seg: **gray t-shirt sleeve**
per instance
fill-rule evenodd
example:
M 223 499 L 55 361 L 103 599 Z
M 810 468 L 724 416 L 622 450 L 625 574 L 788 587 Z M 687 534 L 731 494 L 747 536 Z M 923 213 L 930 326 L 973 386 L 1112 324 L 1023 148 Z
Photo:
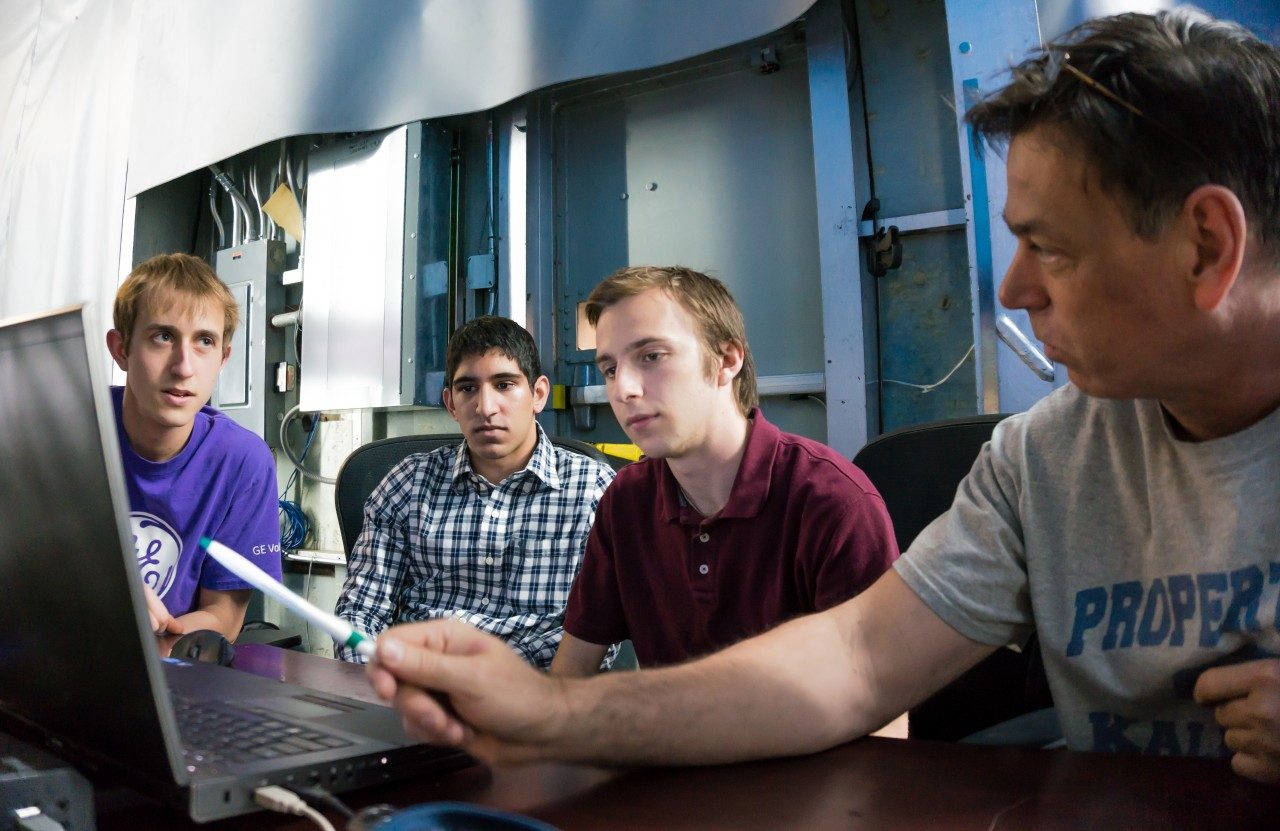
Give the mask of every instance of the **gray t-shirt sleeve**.
M 993 646 L 1025 642 L 1034 629 L 1019 505 L 1024 486 L 1025 426 L 1020 415 L 1002 421 L 957 491 L 952 507 L 924 530 L 895 565 L 898 574 L 934 613 L 965 637 Z

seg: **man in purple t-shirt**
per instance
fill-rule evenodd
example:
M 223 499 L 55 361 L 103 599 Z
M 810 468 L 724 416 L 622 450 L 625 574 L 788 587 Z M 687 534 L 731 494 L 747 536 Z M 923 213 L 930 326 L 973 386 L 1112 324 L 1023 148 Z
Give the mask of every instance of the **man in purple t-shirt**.
M 130 505 L 134 545 L 154 632 L 165 636 L 209 628 L 233 640 L 240 632 L 252 587 L 214 561 L 197 544 L 206 535 L 236 549 L 279 580 L 281 566 L 274 458 L 262 440 L 206 404 L 230 352 L 229 340 L 238 323 L 238 308 L 230 292 L 203 260 L 182 253 L 152 257 L 135 268 L 117 291 L 107 345 L 117 365 L 127 374 L 125 386 L 112 391 Z
M 550 671 L 570 676 L 595 673 L 610 643 L 629 638 L 642 666 L 673 664 L 717 650 L 797 616 L 833 607 L 868 587 L 891 565 L 898 553 L 888 513 L 875 487 L 852 463 L 821 443 L 779 431 L 758 410 L 754 367 L 740 310 L 723 283 L 687 268 L 646 266 L 622 269 L 604 280 L 586 301 L 587 318 L 596 328 L 597 359 L 617 421 L 648 458 L 623 469 L 601 499 L 580 572 L 566 608 L 563 639 Z

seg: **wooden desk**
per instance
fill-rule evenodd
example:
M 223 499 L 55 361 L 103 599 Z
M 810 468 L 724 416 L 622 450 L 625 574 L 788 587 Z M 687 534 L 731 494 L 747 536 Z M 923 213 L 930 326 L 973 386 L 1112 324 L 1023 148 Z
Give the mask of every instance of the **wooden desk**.
M 1234 776 L 1225 763 L 1198 759 L 1160 759 L 868 738 L 813 756 L 707 768 L 672 768 L 614 771 L 559 763 L 491 771 L 476 765 L 432 782 L 410 783 L 343 795 L 353 808 L 383 802 L 404 806 L 430 800 L 461 800 L 527 813 L 568 831 L 576 829 L 842 829 L 998 829 L 1267 829 L 1280 827 L 1280 787 L 1259 786 Z M 373 701 L 360 668 L 318 657 L 255 644 L 237 648 L 237 668 Z M 99 815 L 102 830 L 185 827 L 180 818 L 159 806 L 135 803 Z M 314 829 L 304 818 L 259 814 L 201 827 L 248 829 Z

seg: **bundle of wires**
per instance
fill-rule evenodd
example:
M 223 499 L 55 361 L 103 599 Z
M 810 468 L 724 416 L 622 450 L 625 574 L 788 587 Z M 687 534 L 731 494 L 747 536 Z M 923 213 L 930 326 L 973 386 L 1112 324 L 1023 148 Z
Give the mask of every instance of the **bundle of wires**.
M 320 421 L 318 417 L 313 419 L 312 425 L 308 433 L 299 461 L 281 493 L 278 501 L 282 524 L 281 543 L 283 550 L 295 551 L 303 546 L 309 531 L 309 523 L 300 505 L 285 498 L 298 478 L 300 463 L 305 459 L 317 431 Z

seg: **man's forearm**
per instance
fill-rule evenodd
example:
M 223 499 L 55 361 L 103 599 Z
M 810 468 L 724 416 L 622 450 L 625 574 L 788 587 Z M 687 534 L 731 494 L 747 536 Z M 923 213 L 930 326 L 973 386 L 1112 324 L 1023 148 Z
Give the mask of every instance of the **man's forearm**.
M 548 757 L 605 764 L 712 764 L 768 756 L 793 755 L 821 750 L 878 728 L 879 715 L 872 707 L 858 704 L 858 680 L 843 657 L 850 654 L 834 615 L 823 613 L 798 620 L 710 657 L 675 668 L 606 674 L 588 680 L 563 679 L 563 723 L 557 726 L 556 737 L 546 748 Z
M 586 762 L 657 764 L 709 764 L 818 751 L 878 729 L 990 653 L 993 648 L 962 636 L 933 613 L 892 570 L 859 596 L 830 610 L 795 620 L 702 660 L 670 669 L 606 674 L 590 680 L 560 679 L 562 723 L 554 724 L 541 755 Z
M 219 632 L 232 641 L 240 634 L 252 590 L 247 589 L 226 590 L 201 589 L 198 608 L 179 617 L 184 627 L 184 631 L 189 632 L 199 629 L 208 629 Z
M 199 630 L 212 630 L 218 632 L 230 640 L 234 640 L 238 636 L 243 625 L 243 613 L 234 620 L 211 611 L 203 609 L 198 609 L 176 618 L 182 624 L 184 633 Z
M 550 674 L 571 678 L 580 678 L 591 677 L 597 673 L 609 647 L 595 644 L 579 639 L 565 631 L 549 668 Z
M 566 678 L 533 671 L 500 640 L 458 621 L 433 621 L 396 627 L 379 638 L 378 661 L 367 670 L 377 694 L 397 707 L 411 733 L 431 742 L 462 746 L 479 758 L 496 763 L 554 759 L 610 764 L 710 764 L 817 751 L 864 734 L 887 723 L 989 653 L 992 647 L 965 638 L 930 610 L 892 570 L 861 595 L 830 610 L 796 620 L 702 660 L 667 669 L 609 673 L 588 679 Z

